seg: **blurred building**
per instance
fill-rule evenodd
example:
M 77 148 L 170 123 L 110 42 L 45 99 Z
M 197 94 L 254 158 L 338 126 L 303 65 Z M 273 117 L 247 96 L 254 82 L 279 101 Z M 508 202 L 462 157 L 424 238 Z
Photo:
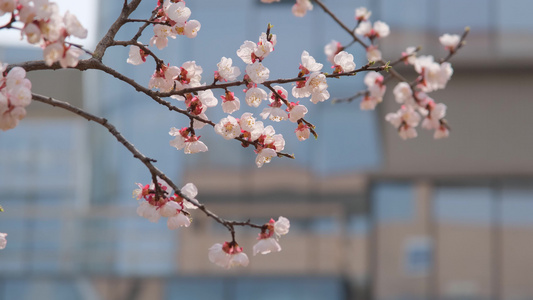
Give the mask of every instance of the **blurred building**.
M 533 72 L 533 20 L 528 16 L 533 4 L 525 0 L 474 0 L 358 1 L 337 0 L 327 4 L 343 21 L 353 21 L 354 6 L 366 6 L 373 11 L 372 20 L 383 20 L 391 26 L 391 36 L 383 41 L 384 56 L 393 60 L 408 46 L 422 45 L 422 54 L 446 55 L 437 40 L 442 33 L 461 33 L 466 25 L 472 28 L 466 47 L 452 59 L 454 74 L 446 89 L 433 94 L 436 101 L 446 103 L 452 131 L 450 139 L 434 141 L 430 132 L 419 132 L 418 139 L 404 142 L 384 119 L 386 113 L 398 110 L 389 85 L 387 97 L 376 112 L 360 111 L 358 103 L 312 106 L 308 119 L 316 125 L 320 139 L 298 142 L 292 136 L 293 124 L 278 127 L 287 139 L 286 152 L 296 154 L 297 160 L 277 159 L 260 169 L 255 168 L 254 153 L 205 129 L 200 132 L 210 151 L 189 157 L 167 145 L 169 127 L 187 127 L 187 122 L 105 74 L 96 72 L 48 71 L 29 73 L 34 92 L 64 100 L 107 118 L 146 155 L 158 159 L 157 165 L 178 183 L 194 182 L 199 188 L 198 199 L 225 218 L 265 222 L 282 214 L 291 220 L 291 233 L 281 239 L 282 252 L 252 258 L 248 268 L 225 271 L 207 261 L 207 248 L 230 238 L 227 231 L 195 211 L 192 228 L 170 232 L 164 222 L 154 224 L 135 215 L 136 203 L 130 196 L 136 182 L 150 182 L 150 173 L 100 126 L 35 102 L 26 117 L 15 130 L 0 133 L 0 202 L 7 212 L 0 214 L 0 232 L 8 232 L 8 247 L 0 252 L 0 299 L 273 299 L 381 299 L 386 300 L 429 299 L 533 299 L 533 168 L 532 150 Z M 230 57 L 243 69 L 235 52 L 244 40 L 255 40 L 270 21 L 278 38 L 277 50 L 265 60 L 273 78 L 295 76 L 302 51 L 306 50 L 327 67 L 323 46 L 333 38 L 346 45 L 350 38 L 317 7 L 302 20 L 291 16 L 292 0 L 269 5 L 254 1 L 212 1 L 188 2 L 193 18 L 202 21 L 202 30 L 194 41 L 178 36 L 160 56 L 175 66 L 192 59 L 204 68 L 204 79 L 210 77 L 222 56 Z M 103 61 L 146 86 L 154 67 L 152 61 L 138 67 L 125 64 L 128 48 L 111 48 Z M 365 87 L 357 77 L 329 81 L 332 98 L 349 97 Z M 41 49 L 1 47 L 0 60 L 9 63 L 41 58 Z M 102 4 L 98 18 L 101 32 L 113 22 L 123 2 L 117 1 Z M 237 231 L 237 241 L 249 254 L 258 233 L 247 229 Z M 349 49 L 359 66 L 365 63 L 364 51 L 354 45 Z M 137 29 L 139 24 L 132 24 L 117 36 L 126 41 Z M 136 17 L 146 17 L 155 3 L 145 1 Z M 207 114 L 215 121 L 224 116 L 215 108 Z M 141 40 L 146 43 L 151 33 L 149 29 Z

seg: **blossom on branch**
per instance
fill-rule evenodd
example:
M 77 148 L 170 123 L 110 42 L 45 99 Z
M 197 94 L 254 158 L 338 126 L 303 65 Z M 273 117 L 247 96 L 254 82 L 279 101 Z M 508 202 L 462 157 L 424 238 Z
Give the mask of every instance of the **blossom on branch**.
M 221 119 L 219 123 L 216 124 L 214 128 L 215 132 L 223 137 L 227 140 L 232 139 L 239 136 L 241 133 L 241 129 L 238 120 L 231 116 L 228 116 L 228 117 Z
M 215 75 L 215 79 L 222 81 L 233 81 L 237 79 L 237 78 L 241 73 L 240 69 L 236 66 L 232 66 L 232 59 L 230 58 L 222 57 L 220 62 L 217 64 L 218 70 Z
M 439 37 L 440 44 L 441 43 L 445 48 L 451 52 L 454 52 L 457 47 L 459 44 L 461 39 L 459 35 L 455 34 L 451 35 L 449 34 L 445 34 Z
M 363 21 L 367 21 L 370 17 L 372 13 L 371 11 L 368 11 L 366 7 L 360 7 L 355 9 L 355 20 L 359 21 L 359 22 Z
M 278 242 L 279 238 L 289 232 L 290 222 L 287 218 L 280 216 L 276 222 L 272 219 L 261 228 L 261 232 L 258 237 L 258 241 L 253 247 L 253 253 L 254 257 L 257 253 L 263 254 L 267 254 L 273 252 L 277 252 L 281 251 L 281 247 Z
M 417 133 L 415 127 L 417 127 L 420 121 L 420 116 L 412 107 L 403 105 L 396 113 L 390 113 L 386 115 L 385 119 L 393 125 L 397 129 L 400 136 L 404 140 L 417 137 Z
M 20 67 L 14 67 L 4 76 L 5 65 L 0 62 L 0 130 L 6 131 L 15 127 L 18 125 L 19 120 L 23 119 L 26 115 L 25 107 L 31 103 L 32 96 L 31 91 L 31 82 L 26 77 L 26 71 Z
M 175 139 L 170 141 L 170 145 L 174 147 L 178 150 L 184 149 L 184 154 L 189 154 L 208 151 L 207 146 L 203 142 L 199 141 L 199 135 L 198 137 L 193 134 L 189 135 L 191 133 L 189 128 L 185 127 L 179 130 L 173 126 L 170 130 L 169 135 L 175 136 Z
M 146 62 L 146 56 L 149 54 L 146 54 L 139 46 L 133 45 L 130 48 L 129 52 L 129 56 L 127 60 L 127 63 L 134 65 L 139 65 L 145 62 Z
M 246 254 L 242 252 L 242 248 L 237 243 L 233 241 L 234 242 L 224 242 L 224 244 L 217 243 L 210 247 L 208 255 L 209 260 L 219 266 L 228 269 L 232 268 L 231 267 L 240 265 L 245 267 L 249 264 L 249 260 Z
M 353 55 L 348 53 L 344 51 L 340 51 L 334 58 L 334 72 L 332 73 L 337 73 L 350 72 L 354 70 L 355 70 L 356 64 L 354 63 L 354 59 Z

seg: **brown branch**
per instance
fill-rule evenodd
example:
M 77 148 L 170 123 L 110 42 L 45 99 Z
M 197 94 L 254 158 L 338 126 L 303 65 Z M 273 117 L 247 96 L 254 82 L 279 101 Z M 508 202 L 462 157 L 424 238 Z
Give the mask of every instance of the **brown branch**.
M 70 104 L 70 103 L 61 101 L 48 97 L 33 93 L 32 95 L 32 99 L 55 107 L 59 107 L 78 115 L 88 120 L 99 124 L 106 128 L 129 152 L 133 154 L 133 157 L 139 160 L 147 167 L 151 174 L 160 178 L 166 182 L 178 195 L 191 203 L 204 213 L 206 216 L 210 217 L 227 228 L 232 231 L 234 225 L 244 226 L 248 226 L 256 228 L 260 228 L 260 225 L 253 224 L 248 221 L 246 222 L 240 222 L 225 220 L 209 210 L 202 204 L 196 200 L 185 196 L 172 180 L 171 180 L 161 171 L 153 165 L 154 160 L 145 156 L 118 131 L 115 126 L 109 123 L 107 119 L 96 116 Z M 157 182 L 153 183 L 157 186 Z
M 109 46 L 113 44 L 115 36 L 120 29 L 126 22 L 127 19 L 131 13 L 136 10 L 138 6 L 142 0 L 132 0 L 128 5 L 126 0 L 119 16 L 111 26 L 105 35 L 100 41 L 97 45 L 94 51 L 93 58 L 97 59 L 97 60 L 101 61 L 104 55 L 106 50 Z
M 343 29 L 353 38 L 353 40 L 357 42 L 362 45 L 365 49 L 369 46 L 365 43 L 355 35 L 354 31 L 350 29 L 327 7 L 323 4 L 321 0 L 312 0 L 315 2 L 339 25 Z
M 132 46 L 136 46 L 140 48 L 147 54 L 151 56 L 155 60 L 156 64 L 158 67 L 162 65 L 164 65 L 164 61 L 160 59 L 145 45 L 136 41 L 137 40 L 132 40 L 128 41 L 114 41 L 112 45 L 109 46 L 125 46 L 123 47 Z

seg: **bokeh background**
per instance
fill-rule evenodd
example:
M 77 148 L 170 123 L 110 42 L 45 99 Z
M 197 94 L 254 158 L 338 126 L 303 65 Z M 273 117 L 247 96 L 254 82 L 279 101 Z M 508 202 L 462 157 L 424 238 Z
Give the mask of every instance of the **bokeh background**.
M 135 214 L 137 202 L 130 196 L 136 182 L 149 183 L 149 171 L 98 125 L 40 103 L 32 103 L 27 116 L 16 129 L 0 133 L 0 204 L 7 210 L 0 215 L 0 232 L 8 232 L 8 246 L 0 252 L 0 299 L 110 299 L 208 299 L 212 300 L 277 299 L 378 299 L 389 300 L 433 299 L 533 299 L 533 98 L 533 2 L 526 0 L 380 0 L 371 1 L 323 0 L 346 24 L 354 25 L 354 8 L 366 5 L 373 12 L 372 19 L 388 22 L 392 34 L 381 42 L 385 59 L 395 60 L 407 46 L 422 46 L 421 54 L 446 55 L 437 38 L 444 33 L 461 33 L 466 26 L 472 27 L 466 46 L 452 60 L 454 74 L 446 89 L 431 95 L 448 106 L 448 120 L 452 128 L 450 139 L 434 141 L 430 132 L 420 131 L 417 139 L 403 142 L 383 116 L 399 109 L 391 96 L 394 85 L 389 85 L 386 100 L 373 112 L 359 110 L 359 99 L 351 103 L 309 105 L 308 119 L 316 125 L 319 139 L 300 142 L 293 136 L 294 124 L 280 124 L 276 129 L 287 137 L 286 152 L 295 153 L 297 160 L 277 159 L 258 170 L 254 163 L 255 154 L 205 128 L 199 132 L 210 151 L 189 156 L 169 146 L 169 127 L 187 127 L 188 122 L 106 74 L 92 71 L 42 71 L 29 73 L 35 92 L 66 101 L 109 119 L 143 153 L 158 160 L 157 166 L 178 183 L 194 182 L 199 187 L 199 200 L 224 217 L 262 223 L 282 215 L 291 219 L 291 232 L 281 240 L 282 252 L 252 258 L 249 267 L 226 271 L 208 262 L 207 249 L 213 244 L 231 238 L 226 230 L 197 212 L 191 228 L 168 231 L 165 222 L 151 223 Z M 191 59 L 204 68 L 204 81 L 208 81 L 222 56 L 231 57 L 243 71 L 244 65 L 235 53 L 245 39 L 255 41 L 270 21 L 279 40 L 275 50 L 265 61 L 272 78 L 296 76 L 301 52 L 305 50 L 328 67 L 322 47 L 333 39 L 346 44 L 351 40 L 318 6 L 302 20 L 291 15 L 292 0 L 266 5 L 257 0 L 207 0 L 186 2 L 203 26 L 196 40 L 178 36 L 160 55 L 165 61 L 178 66 Z M 124 1 L 61 2 L 91 26 L 90 49 L 117 16 Z M 129 49 L 120 47 L 109 49 L 103 61 L 146 86 L 155 66 L 151 61 L 139 67 L 125 64 Z M 0 42 L 0 61 L 11 63 L 42 58 L 42 50 L 5 40 Z M 362 76 L 329 81 L 332 98 L 348 97 L 363 89 Z M 258 232 L 239 229 L 237 240 L 249 255 Z M 348 49 L 360 67 L 366 63 L 364 51 L 355 45 Z M 145 0 L 135 16 L 145 19 L 157 3 Z M 118 39 L 128 40 L 137 30 L 138 23 L 119 31 Z M 216 121 L 225 115 L 217 109 L 210 109 L 207 116 Z M 152 33 L 148 29 L 140 41 L 147 43 Z M 416 76 L 409 69 L 400 69 L 409 78 Z M 236 95 L 243 98 L 240 88 L 235 88 Z

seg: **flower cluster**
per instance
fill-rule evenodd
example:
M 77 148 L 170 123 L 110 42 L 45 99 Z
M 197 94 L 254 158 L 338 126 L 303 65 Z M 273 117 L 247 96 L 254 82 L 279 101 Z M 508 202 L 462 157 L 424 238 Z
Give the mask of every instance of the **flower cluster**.
M 377 104 L 382 102 L 384 95 L 386 91 L 386 86 L 384 83 L 384 77 L 380 73 L 372 72 L 366 75 L 364 79 L 364 83 L 367 87 L 367 91 L 359 107 L 363 110 L 374 110 Z
M 410 47 L 401 55 L 407 64 L 413 65 L 415 70 L 419 75 L 414 83 L 401 82 L 397 84 L 393 91 L 395 99 L 398 103 L 402 104 L 402 108 L 397 113 L 391 113 L 386 116 L 386 120 L 398 129 L 399 134 L 403 139 L 407 139 L 416 137 L 417 133 L 415 129 L 423 117 L 422 128 L 430 130 L 435 130 L 434 135 L 435 140 L 449 136 L 449 129 L 446 120 L 444 119 L 446 112 L 446 105 L 441 103 L 436 103 L 427 93 L 445 88 L 453 73 L 453 70 L 450 63 L 446 62 L 436 62 L 433 56 L 425 56 L 415 57 L 414 47 Z M 451 53 L 455 52 L 462 39 L 457 35 L 444 34 L 440 39 L 441 44 Z
M 289 232 L 290 224 L 289 220 L 287 218 L 280 216 L 277 221 L 271 220 L 263 226 L 261 232 L 258 237 L 258 241 L 253 247 L 253 253 L 254 257 L 257 253 L 263 254 L 267 254 L 273 252 L 277 252 L 281 251 L 281 247 L 278 242 L 279 238 Z
M 364 7 L 360 7 L 355 10 L 355 18 L 357 21 L 357 26 L 354 31 L 355 34 L 368 38 L 372 44 L 366 48 L 367 56 L 368 61 L 378 61 L 382 59 L 382 55 L 381 52 L 375 43 L 374 43 L 377 39 L 387 37 L 390 33 L 390 28 L 386 23 L 381 21 L 377 21 L 372 24 L 368 19 L 369 19 L 372 13 Z
M 258 241 L 253 247 L 253 255 L 259 254 L 267 254 L 273 252 L 277 252 L 281 251 L 281 247 L 278 242 L 281 235 L 289 233 L 290 223 L 288 219 L 280 216 L 277 221 L 271 220 L 261 227 L 261 233 L 259 234 Z M 220 266 L 228 269 L 234 266 L 247 266 L 249 263 L 249 257 L 243 252 L 243 248 L 238 245 L 235 241 L 230 242 L 217 243 L 210 247 L 208 255 L 210 261 Z
M 233 242 L 224 242 L 224 244 L 217 243 L 210 247 L 209 250 L 208 257 L 211 262 L 216 264 L 227 269 L 237 265 L 246 266 L 249 264 L 249 259 L 247 255 L 242 251 L 243 249 L 236 242 L 232 241 Z
M 87 30 L 80 23 L 76 16 L 67 11 L 63 16 L 59 14 L 59 9 L 56 3 L 48 0 L 2 0 L 0 3 L 0 16 L 8 13 L 12 13 L 12 20 L 22 22 L 21 36 L 26 38 L 27 42 L 35 45 L 39 45 L 44 49 L 43 54 L 45 63 L 50 66 L 56 62 L 59 62 L 62 68 L 75 67 L 84 51 L 65 41 L 68 37 L 72 36 L 83 39 L 87 37 Z
M 15 67 L 5 74 L 6 65 L 0 62 L 0 130 L 5 131 L 16 127 L 19 121 L 25 117 L 26 113 L 25 107 L 29 105 L 32 99 L 31 88 L 31 82 L 26 78 L 26 71 L 19 67 Z
M 165 0 L 163 3 L 159 0 L 158 7 L 160 7 L 157 14 L 157 19 L 153 20 L 160 23 L 153 26 L 154 35 L 150 40 L 150 46 L 154 45 L 160 50 L 164 49 L 168 44 L 168 37 L 175 39 L 177 35 L 184 35 L 190 38 L 195 38 L 201 27 L 200 21 L 194 20 L 188 20 L 191 15 L 191 10 L 185 6 L 185 1 L 175 0 Z
M 170 130 L 169 135 L 173 136 L 176 138 L 170 141 L 170 145 L 174 147 L 178 150 L 184 149 L 184 154 L 189 154 L 201 152 L 205 152 L 209 149 L 203 142 L 199 141 L 200 136 L 196 136 L 190 129 L 191 128 L 186 127 L 179 129 L 172 127 Z
M 167 183 L 158 179 L 158 189 L 153 183 L 149 185 L 143 185 L 137 182 L 138 188 L 133 191 L 133 197 L 140 201 L 137 210 L 138 215 L 147 219 L 152 222 L 157 222 L 162 217 L 167 217 L 167 227 L 172 230 L 181 227 L 188 227 L 191 222 L 189 214 L 185 209 L 194 209 L 197 207 L 171 190 Z M 190 199 L 195 199 L 198 191 L 194 184 L 188 183 L 181 189 L 181 193 Z

